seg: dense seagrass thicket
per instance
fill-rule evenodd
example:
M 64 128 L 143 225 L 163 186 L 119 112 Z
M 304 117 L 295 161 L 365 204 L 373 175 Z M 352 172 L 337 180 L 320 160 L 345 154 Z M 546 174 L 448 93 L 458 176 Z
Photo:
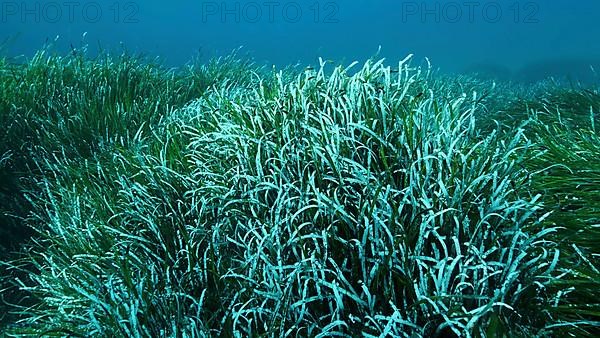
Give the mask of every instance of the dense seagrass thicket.
M 28 276 L 18 281 L 37 301 L 34 307 L 21 309 L 22 320 L 12 328 L 15 335 L 50 334 L 61 336 L 332 336 L 489 336 L 536 334 L 555 322 L 545 310 L 555 298 L 547 286 L 558 281 L 555 271 L 560 256 L 556 243 L 550 239 L 555 227 L 541 228 L 545 215 L 524 163 L 530 143 L 519 130 L 509 138 L 480 133 L 475 124 L 481 100 L 475 93 L 452 95 L 433 83 L 428 72 L 401 62 L 396 73 L 382 62 L 369 61 L 352 76 L 341 66 L 325 74 L 325 64 L 292 77 L 282 74 L 250 76 L 244 85 L 232 78 L 210 85 L 199 99 L 180 109 L 155 108 L 154 122 L 136 124 L 136 129 L 122 125 L 122 114 L 105 116 L 117 130 L 109 145 L 80 158 L 67 152 L 38 149 L 36 162 L 42 173 L 29 197 L 35 211 L 28 221 L 37 231 L 28 260 Z
M 255 336 L 478 337 L 597 336 L 600 320 L 600 282 L 598 158 L 600 147 L 597 130 L 600 96 L 596 88 L 565 88 L 547 81 L 532 87 L 478 80 L 464 76 L 443 77 L 412 65 L 409 58 L 391 67 L 379 60 L 337 69 L 322 62 L 316 69 L 270 72 L 234 56 L 172 70 L 136 57 L 104 55 L 91 59 L 78 49 L 66 57 L 43 51 L 22 65 L 0 60 L 0 247 L 0 330 L 11 336 L 154 337 Z
M 534 156 L 527 162 L 531 170 L 538 170 L 539 174 L 534 176 L 533 186 L 544 192 L 545 205 L 554 212 L 545 220 L 545 226 L 560 227 L 560 231 L 552 235 L 552 240 L 560 244 L 561 255 L 559 269 L 567 276 L 550 284 L 554 290 L 560 290 L 560 301 L 556 301 L 554 306 L 545 310 L 554 318 L 558 319 L 553 329 L 561 329 L 556 335 L 567 336 L 596 337 L 600 331 L 600 249 L 600 164 L 600 135 L 595 127 L 600 121 L 600 93 L 596 90 L 551 90 L 545 100 L 547 109 L 536 114 L 531 127 L 538 146 Z
M 145 131 L 149 131 L 165 112 L 181 107 L 193 99 L 201 96 L 204 91 L 215 83 L 235 75 L 241 85 L 247 82 L 241 70 L 254 69 L 250 64 L 234 55 L 214 60 L 206 64 L 193 64 L 180 71 L 166 70 L 161 64 L 125 54 L 114 56 L 103 54 L 92 59 L 86 56 L 85 50 L 74 50 L 71 54 L 64 56 L 57 55 L 46 48 L 37 53 L 32 59 L 17 63 L 13 60 L 0 59 L 0 177 L 0 262 L 14 259 L 13 251 L 21 250 L 32 232 L 26 219 L 32 210 L 25 197 L 27 190 L 35 197 L 41 193 L 39 181 L 49 174 L 45 164 L 59 154 L 75 163 L 81 162 L 94 157 L 96 153 L 110 152 L 119 147 L 130 148 L 129 141 L 140 128 Z M 4 264 L 0 264 L 0 323 L 9 312 L 5 302 L 20 303 L 24 295 L 7 286 L 15 277 L 14 273 L 6 272 Z M 60 168 L 65 172 L 71 168 Z
M 210 189 L 202 184 L 193 195 L 197 200 L 217 201 L 220 228 L 227 236 L 228 248 L 244 259 L 229 268 L 225 276 L 246 291 L 235 294 L 240 308 L 233 307 L 232 315 L 242 333 L 269 331 L 276 324 L 281 334 L 300 331 L 308 335 L 341 333 L 406 335 L 467 334 L 501 325 L 509 318 L 520 318 L 511 308 L 536 292 L 535 282 L 549 278 L 553 253 L 539 239 L 546 232 L 529 234 L 526 227 L 534 222 L 535 200 L 520 199 L 516 189 L 526 183 L 516 152 L 522 145 L 519 133 L 507 143 L 497 141 L 493 134 L 480 141 L 474 127 L 473 107 L 463 97 L 440 101 L 427 88 L 424 75 L 407 71 L 394 75 L 380 64 L 367 64 L 358 74 L 348 78 L 340 67 L 329 77 L 309 71 L 290 84 L 280 83 L 275 93 L 241 93 L 235 102 L 219 94 L 191 106 L 203 130 L 194 132 L 191 158 L 198 168 L 193 174 L 198 182 L 210 182 Z M 251 105 L 243 104 L 245 94 L 253 97 Z
M 235 75 L 241 85 L 249 81 L 239 71 L 253 68 L 248 63 L 233 56 L 214 60 L 205 65 L 192 64 L 183 71 L 175 72 L 164 68 L 160 64 L 125 54 L 118 56 L 104 54 L 92 59 L 86 57 L 85 51 L 75 51 L 69 56 L 60 56 L 43 49 L 31 59 L 22 64 L 9 63 L 4 59 L 0 59 L 0 122 L 3 127 L 0 133 L 0 178 L 2 184 L 0 191 L 0 225 L 0 248 L 13 249 L 30 233 L 20 225 L 28 210 L 27 204 L 22 197 L 23 190 L 29 189 L 31 174 L 37 175 L 35 159 L 39 147 L 48 153 L 63 153 L 70 158 L 87 158 L 104 149 L 112 149 L 115 140 L 129 140 L 140 127 L 146 131 L 159 120 L 166 111 L 184 106 L 192 99 L 200 97 L 208 87 Z

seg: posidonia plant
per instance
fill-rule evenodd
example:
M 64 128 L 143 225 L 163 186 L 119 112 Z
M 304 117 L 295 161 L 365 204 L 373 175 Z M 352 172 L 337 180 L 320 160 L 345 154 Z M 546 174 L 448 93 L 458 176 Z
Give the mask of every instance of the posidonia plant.
M 570 90 L 567 95 L 552 95 L 555 100 L 548 100 L 548 111 L 537 113 L 532 126 L 537 140 L 538 148 L 534 157 L 529 161 L 528 166 L 533 170 L 540 170 L 534 177 L 534 186 L 545 193 L 545 205 L 553 212 L 545 221 L 545 226 L 562 228 L 552 238 L 561 248 L 560 270 L 567 276 L 555 281 L 552 288 L 559 291 L 561 297 L 555 301 L 554 305 L 546 310 L 559 322 L 552 327 L 563 329 L 557 334 L 563 336 L 596 336 L 600 326 L 600 303 L 598 295 L 600 284 L 600 250 L 597 244 L 600 237 L 600 207 L 597 202 L 600 197 L 600 167 L 597 160 L 600 155 L 600 139 L 596 127 L 598 121 L 597 108 L 600 103 L 600 94 L 586 90 L 579 95 Z M 555 109 L 557 104 L 573 110 L 567 113 L 562 109 Z M 583 104 L 581 98 L 591 101 L 589 105 Z M 555 118 L 549 123 L 540 122 L 550 118 Z M 546 115 L 543 119 L 537 116 Z
M 582 185 L 561 181 L 566 172 L 551 171 L 554 164 L 584 166 L 578 156 L 555 158 L 572 150 L 554 140 L 534 118 L 514 132 L 479 128 L 480 113 L 489 102 L 484 118 L 500 119 L 492 112 L 519 106 L 497 98 L 487 84 L 468 83 L 463 95 L 456 85 L 436 78 L 427 68 L 411 67 L 409 57 L 393 67 L 372 59 L 361 66 L 327 68 L 326 64 L 294 74 L 272 73 L 229 59 L 204 68 L 204 72 L 169 73 L 168 78 L 157 68 L 129 89 L 139 94 L 125 94 L 128 109 L 112 107 L 121 97 L 102 102 L 114 88 L 99 89 L 93 100 L 107 104 L 89 106 L 84 97 L 65 123 L 44 123 L 41 113 L 36 120 L 45 126 L 44 137 L 30 148 L 36 175 L 27 190 L 32 210 L 26 222 L 36 233 L 25 257 L 9 264 L 22 275 L 13 282 L 36 302 L 13 310 L 21 316 L 8 332 L 15 336 L 151 337 L 258 336 L 472 337 L 537 336 L 568 333 L 568 327 L 583 335 L 593 333 L 598 305 L 587 299 L 594 294 L 597 252 L 592 241 L 583 240 L 578 229 L 595 229 L 593 204 L 575 221 L 553 210 L 550 195 Z M 82 130 L 96 129 L 95 119 L 103 131 L 86 138 L 86 152 L 73 151 L 72 138 Z M 593 185 L 577 194 L 577 202 L 595 197 Z M 580 145 L 594 154 L 590 134 L 582 133 Z M 88 64 L 76 77 L 91 76 L 98 65 Z M 22 106 L 47 108 L 41 97 Z M 86 124 L 68 124 L 86 116 Z M 209 83 L 200 90 L 192 89 L 199 83 Z M 581 168 L 580 175 L 596 175 Z M 173 110 L 169 100 L 181 105 Z
M 282 335 L 299 332 L 305 335 L 445 335 L 482 335 L 488 330 L 500 330 L 509 318 L 524 318 L 513 306 L 537 300 L 519 298 L 534 295 L 551 276 L 558 254 L 542 237 L 554 229 L 529 234 L 535 227 L 536 197 L 530 200 L 519 199 L 517 188 L 526 182 L 516 153 L 523 145 L 520 134 L 505 144 L 492 135 L 477 141 L 473 112 L 465 97 L 441 102 L 423 85 L 414 84 L 426 75 L 405 69 L 396 76 L 380 63 L 367 63 L 359 73 L 349 78 L 340 67 L 330 76 L 308 72 L 289 85 L 280 80 L 276 94 L 265 94 L 261 86 L 253 93 L 239 93 L 236 100 L 218 93 L 189 107 L 203 129 L 192 130 L 191 159 L 198 167 L 192 175 L 201 184 L 193 193 L 194 198 L 217 208 L 219 229 L 226 235 L 221 241 L 243 259 L 221 272 L 225 279 L 238 285 L 229 316 L 233 317 L 234 334 L 245 335 L 258 332 Z M 245 94 L 253 97 L 252 104 L 243 106 Z

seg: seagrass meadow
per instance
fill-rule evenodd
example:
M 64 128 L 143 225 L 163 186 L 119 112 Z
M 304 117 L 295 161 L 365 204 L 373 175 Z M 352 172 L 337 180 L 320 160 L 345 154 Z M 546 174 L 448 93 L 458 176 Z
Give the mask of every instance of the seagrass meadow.
M 336 65 L 321 61 L 317 67 L 277 69 L 261 68 L 237 54 L 172 70 L 154 61 L 126 54 L 89 57 L 82 49 L 64 56 L 43 50 L 24 63 L 0 60 L 0 191 L 2 264 L 0 313 L 4 335 L 12 337 L 476 337 L 596 337 L 600 329 L 600 136 L 597 130 L 600 89 L 546 81 L 533 86 L 486 81 L 464 76 L 442 76 L 417 60 L 370 60 L 362 64 Z

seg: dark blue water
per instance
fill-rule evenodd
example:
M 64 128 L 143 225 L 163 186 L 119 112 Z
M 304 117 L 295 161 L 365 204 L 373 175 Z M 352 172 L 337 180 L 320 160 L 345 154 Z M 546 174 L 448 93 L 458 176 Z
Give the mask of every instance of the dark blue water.
M 375 54 L 381 45 L 380 56 L 396 61 L 413 52 L 418 58 L 428 57 L 435 67 L 447 72 L 475 71 L 501 78 L 535 79 L 546 75 L 571 74 L 580 77 L 592 76 L 591 66 L 600 65 L 600 25 L 596 24 L 600 16 L 600 0 L 477 1 L 404 1 L 400 0 L 312 1 L 216 1 L 180 0 L 168 2 L 152 0 L 136 1 L 4 1 L 0 3 L 0 39 L 5 40 L 2 53 L 6 55 L 30 55 L 47 42 L 56 40 L 55 47 L 64 52 L 87 43 L 92 54 L 99 49 L 115 50 L 123 46 L 129 50 L 162 57 L 169 66 L 183 64 L 199 54 L 204 58 L 226 54 L 239 47 L 258 61 L 279 66 L 297 63 L 314 64 L 319 56 L 341 62 L 361 61 Z

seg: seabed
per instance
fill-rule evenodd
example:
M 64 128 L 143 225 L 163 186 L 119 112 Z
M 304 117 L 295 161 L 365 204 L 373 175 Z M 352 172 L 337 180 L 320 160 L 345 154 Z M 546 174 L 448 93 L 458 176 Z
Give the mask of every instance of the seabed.
M 21 65 L 0 60 L 0 144 L 2 277 L 0 318 L 7 336 L 122 337 L 286 336 L 445 337 L 594 337 L 600 327 L 600 161 L 600 139 L 597 128 L 600 99 L 599 86 L 565 86 L 548 80 L 531 85 L 488 81 L 466 76 L 444 76 L 408 57 L 401 62 L 375 59 L 349 66 L 323 63 L 313 68 L 265 69 L 236 54 L 175 70 L 130 54 L 88 57 L 83 51 L 62 56 L 43 49 Z

